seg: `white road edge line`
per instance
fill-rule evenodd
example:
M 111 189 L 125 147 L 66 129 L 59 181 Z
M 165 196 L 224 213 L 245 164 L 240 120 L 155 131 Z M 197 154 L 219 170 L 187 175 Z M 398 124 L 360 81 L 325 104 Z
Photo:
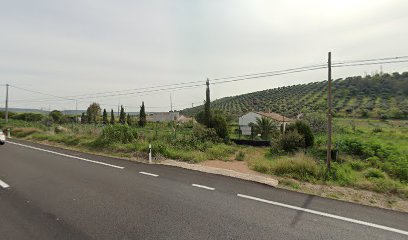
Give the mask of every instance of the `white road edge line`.
M 158 177 L 159 175 L 151 173 L 145 172 L 138 172 L 141 174 L 148 175 L 149 176 Z
M 32 149 L 49 153 L 57 155 L 75 159 L 93 163 L 111 167 L 119 169 L 124 169 L 124 167 L 119 166 L 106 163 L 92 160 L 70 155 L 57 152 L 40 148 L 35 147 L 18 143 L 13 142 L 9 141 L 8 143 L 13 144 L 24 147 Z
M 212 191 L 216 189 L 214 188 L 202 185 L 194 184 L 192 184 L 192 186 L 205 189 L 209 190 L 213 190 Z
M 377 224 L 367 222 L 350 218 L 340 216 L 309 209 L 290 205 L 272 201 L 267 200 L 242 194 L 237 194 L 238 197 L 240 197 L 257 201 L 270 204 L 287 208 L 305 212 L 322 216 L 340 220 L 353 223 L 376 228 L 384 230 L 402 234 L 404 235 L 408 235 L 408 231 L 406 231 L 389 227 Z
M 0 186 L 5 189 L 5 188 L 9 188 L 10 186 L 6 183 L 1 180 L 0 181 Z

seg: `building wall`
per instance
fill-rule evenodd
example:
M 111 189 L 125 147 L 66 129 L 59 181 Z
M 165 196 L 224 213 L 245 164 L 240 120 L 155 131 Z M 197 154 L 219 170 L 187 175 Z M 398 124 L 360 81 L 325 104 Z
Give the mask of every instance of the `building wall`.
M 251 127 L 248 125 L 251 123 L 256 123 L 256 119 L 259 118 L 263 117 L 262 116 L 258 114 L 253 112 L 250 112 L 244 115 L 239 118 L 239 124 L 242 136 L 243 135 L 251 135 Z
M 151 117 L 153 122 L 160 122 L 177 121 L 179 118 L 179 112 L 166 112 L 162 113 L 153 113 Z

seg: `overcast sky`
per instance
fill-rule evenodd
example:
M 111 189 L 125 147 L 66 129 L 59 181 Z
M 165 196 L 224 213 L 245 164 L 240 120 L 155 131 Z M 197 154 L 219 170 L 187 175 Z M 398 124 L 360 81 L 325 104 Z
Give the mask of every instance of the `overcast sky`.
M 332 51 L 334 61 L 399 56 L 408 55 L 408 0 L 316 0 L 312 1 L 266 0 L 168 0 L 126 1 L 86 0 L 70 1 L 48 0 L 0 0 L 0 84 L 8 83 L 20 87 L 61 96 L 67 96 L 98 92 L 132 89 L 160 85 L 203 80 L 220 77 L 277 70 L 327 62 L 327 51 Z M 212 99 L 282 86 L 326 80 L 326 69 L 310 72 L 211 86 Z M 114 108 L 119 102 L 127 107 L 129 111 L 138 111 L 138 107 L 144 100 L 148 111 L 170 111 L 170 90 L 143 96 L 139 94 L 99 99 L 82 99 L 78 104 L 80 109 L 84 109 L 92 101 L 100 102 L 103 108 Z M 33 99 L 46 99 L 50 97 L 10 88 L 10 107 L 65 109 L 75 109 L 75 101 L 33 101 Z M 181 109 L 203 101 L 205 94 L 205 86 L 197 88 L 172 92 L 174 109 Z M 380 66 L 334 69 L 333 78 L 369 74 L 380 70 Z M 383 72 L 408 71 L 408 63 L 392 65 L 383 65 Z M 0 87 L 0 101 L 4 101 L 4 87 Z

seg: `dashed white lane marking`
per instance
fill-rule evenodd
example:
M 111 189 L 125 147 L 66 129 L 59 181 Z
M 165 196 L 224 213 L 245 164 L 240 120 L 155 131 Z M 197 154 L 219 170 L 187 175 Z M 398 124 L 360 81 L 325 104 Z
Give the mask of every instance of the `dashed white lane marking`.
M 145 172 L 138 172 L 141 174 L 148 175 L 149 176 L 158 177 L 159 175 L 151 173 Z
M 9 188 L 10 186 L 6 183 L 1 180 L 0 181 L 0 186 L 5 189 L 5 188 Z
M 367 222 L 350 218 L 340 216 L 323 212 L 318 211 L 300 207 L 290 205 L 272 201 L 267 200 L 242 194 L 237 194 L 238 197 L 240 197 L 257 201 L 274 205 L 287 208 L 305 212 L 318 215 L 335 219 L 353 223 L 362 225 L 376 228 L 401 234 L 406 235 L 408 235 L 408 232 L 403 230 L 393 228 L 377 224 Z
M 194 184 L 192 184 L 192 186 L 205 189 L 209 190 L 213 190 L 212 191 L 216 189 L 214 188 L 202 185 Z
M 18 143 L 13 142 L 9 141 L 8 143 L 24 147 L 32 149 L 49 153 L 57 155 L 75 159 L 79 160 L 93 163 L 111 167 L 119 169 L 124 169 L 124 167 L 119 166 L 106 163 L 92 160 L 70 155 L 57 152 L 40 148 L 35 147 Z

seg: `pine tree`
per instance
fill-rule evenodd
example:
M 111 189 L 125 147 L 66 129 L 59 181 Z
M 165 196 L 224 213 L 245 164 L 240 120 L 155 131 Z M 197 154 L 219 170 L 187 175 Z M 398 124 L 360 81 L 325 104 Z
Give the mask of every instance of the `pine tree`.
M 132 124 L 132 119 L 129 113 L 127 115 L 126 121 L 127 125 L 131 126 Z
M 139 118 L 139 126 L 144 127 L 146 124 L 146 116 L 144 102 L 142 102 L 142 105 L 140 109 Z
M 114 113 L 113 109 L 111 109 L 111 115 L 110 120 L 110 124 L 114 125 L 115 124 L 115 120 Z
M 125 124 L 126 122 L 126 113 L 125 113 L 123 105 L 121 105 L 120 115 L 119 117 L 119 121 L 121 124 Z
M 103 111 L 103 117 L 102 121 L 105 126 L 108 122 L 108 118 L 107 113 L 105 108 Z
M 211 115 L 210 98 L 209 80 L 210 79 L 207 79 L 206 84 L 207 85 L 206 92 L 206 96 L 204 113 L 205 119 L 205 124 L 207 127 L 211 127 Z

